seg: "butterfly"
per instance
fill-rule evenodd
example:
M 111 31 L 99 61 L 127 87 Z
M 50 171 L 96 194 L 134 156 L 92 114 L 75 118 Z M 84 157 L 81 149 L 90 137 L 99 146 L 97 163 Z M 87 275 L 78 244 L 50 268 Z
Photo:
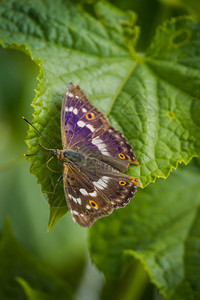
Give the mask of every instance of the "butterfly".
M 64 97 L 61 110 L 61 124 L 62 150 L 56 149 L 51 149 L 52 155 L 63 164 L 63 186 L 67 205 L 73 221 L 84 227 L 90 227 L 97 219 L 110 214 L 117 208 L 123 207 L 129 203 L 130 198 L 133 198 L 139 183 L 137 178 L 129 176 L 120 172 L 126 172 L 130 163 L 140 164 L 136 160 L 131 146 L 121 132 L 117 131 L 111 126 L 107 117 L 94 106 L 93 106 L 79 86 L 76 86 L 71 83 L 67 86 Z M 32 126 L 25 118 L 24 119 Z

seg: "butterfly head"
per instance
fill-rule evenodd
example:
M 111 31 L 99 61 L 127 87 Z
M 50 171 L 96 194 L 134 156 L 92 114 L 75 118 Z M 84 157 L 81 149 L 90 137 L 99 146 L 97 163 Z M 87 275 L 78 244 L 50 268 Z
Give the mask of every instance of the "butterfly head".
M 62 156 L 63 158 L 62 152 L 61 154 L 62 151 L 58 149 L 51 149 L 51 152 L 55 159 L 62 161 Z

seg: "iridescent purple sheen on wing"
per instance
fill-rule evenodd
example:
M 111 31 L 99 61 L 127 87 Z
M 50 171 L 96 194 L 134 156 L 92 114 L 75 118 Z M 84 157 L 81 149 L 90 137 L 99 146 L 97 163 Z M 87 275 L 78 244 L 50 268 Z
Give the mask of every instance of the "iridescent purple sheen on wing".
M 71 147 L 75 146 L 86 138 L 89 140 L 93 137 L 97 136 L 101 134 L 106 131 L 109 127 L 109 122 L 107 118 L 96 108 L 91 104 L 83 92 L 78 86 L 74 86 L 73 84 L 69 84 L 68 88 L 66 89 L 65 96 L 63 102 L 61 114 L 61 124 L 62 138 L 65 142 L 62 147 Z M 90 119 L 88 118 L 88 114 L 93 117 Z

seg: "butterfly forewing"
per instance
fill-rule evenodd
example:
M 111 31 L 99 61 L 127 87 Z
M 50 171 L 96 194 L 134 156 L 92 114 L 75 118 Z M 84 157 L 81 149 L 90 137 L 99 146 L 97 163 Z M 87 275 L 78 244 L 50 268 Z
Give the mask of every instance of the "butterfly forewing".
M 82 141 L 82 144 L 101 134 L 107 130 L 109 126 L 109 122 L 107 118 L 96 108 L 91 104 L 87 98 L 84 93 L 79 87 L 74 85 L 70 83 L 66 90 L 64 99 L 62 107 L 61 118 L 61 130 L 62 136 L 63 148 L 69 147 L 73 148 L 81 143 L 79 142 Z

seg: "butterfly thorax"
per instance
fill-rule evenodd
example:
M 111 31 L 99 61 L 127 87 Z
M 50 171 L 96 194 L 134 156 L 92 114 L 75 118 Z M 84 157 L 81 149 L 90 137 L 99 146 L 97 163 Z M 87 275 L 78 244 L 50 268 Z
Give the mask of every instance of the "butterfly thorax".
M 55 149 L 57 150 L 53 150 L 52 153 L 54 157 L 63 163 L 68 163 L 81 164 L 84 160 L 84 159 L 83 155 L 77 152 L 70 150 L 63 150 Z

